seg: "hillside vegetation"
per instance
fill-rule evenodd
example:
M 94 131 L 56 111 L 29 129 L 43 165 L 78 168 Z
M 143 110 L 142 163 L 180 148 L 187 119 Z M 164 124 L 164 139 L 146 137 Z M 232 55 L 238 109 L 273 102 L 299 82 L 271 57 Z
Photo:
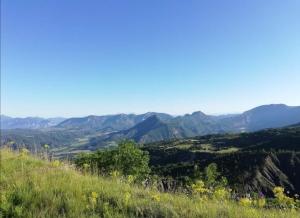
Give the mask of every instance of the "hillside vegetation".
M 247 217 L 251 218 L 256 217 L 300 217 L 297 210 L 285 209 L 266 209 L 253 207 L 245 201 L 240 204 L 227 199 L 209 199 L 198 196 L 183 194 L 160 193 L 154 189 L 130 184 L 130 182 L 114 175 L 106 178 L 102 177 L 94 176 L 75 170 L 73 166 L 57 161 L 52 162 L 41 160 L 31 156 L 24 150 L 20 153 L 15 153 L 7 149 L 1 149 L 1 177 L 0 181 L 1 197 L 0 211 L 1 217 L 117 217 L 240 217 Z
M 155 173 L 161 176 L 170 176 L 176 180 L 184 182 L 187 177 L 192 177 L 194 173 L 194 168 L 196 164 L 202 169 L 211 163 L 216 163 L 219 167 L 221 172 L 228 180 L 230 186 L 235 188 L 240 193 L 262 192 L 269 196 L 273 195 L 272 191 L 275 186 L 282 186 L 292 194 L 300 194 L 300 175 L 299 171 L 300 167 L 300 126 L 294 126 L 285 128 L 271 129 L 250 133 L 210 135 L 185 139 L 180 139 L 158 142 L 144 145 L 143 150 L 148 151 L 150 158 L 150 165 Z

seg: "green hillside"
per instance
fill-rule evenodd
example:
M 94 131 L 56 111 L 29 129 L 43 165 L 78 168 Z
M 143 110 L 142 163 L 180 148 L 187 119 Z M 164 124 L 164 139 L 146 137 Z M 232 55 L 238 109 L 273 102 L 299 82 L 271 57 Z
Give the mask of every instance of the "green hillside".
M 149 152 L 150 160 L 150 165 L 153 171 L 157 174 L 163 177 L 171 177 L 177 181 L 183 182 L 188 178 L 193 176 L 195 164 L 203 169 L 211 163 L 216 163 L 219 167 L 222 173 L 228 180 L 230 185 L 240 192 L 248 193 L 251 192 L 262 192 L 268 195 L 272 195 L 272 189 L 276 186 L 280 185 L 293 194 L 300 194 L 300 176 L 299 172 L 300 164 L 300 127 L 295 125 L 291 127 L 265 130 L 251 133 L 208 135 L 191 138 L 157 142 L 144 145 L 143 149 Z
M 241 205 L 229 200 L 208 199 L 182 194 L 161 193 L 150 188 L 146 189 L 140 186 L 132 185 L 117 177 L 109 177 L 105 178 L 88 175 L 75 170 L 71 165 L 61 163 L 57 161 L 51 162 L 40 160 L 27 155 L 25 152 L 18 154 L 2 148 L 1 153 L 1 178 L 0 182 L 1 196 L 1 202 L 0 207 L 1 217 L 116 217 L 240 217 L 299 217 L 298 211 L 287 209 L 283 210 L 277 209 L 260 209 L 255 207 L 249 206 L 245 203 Z

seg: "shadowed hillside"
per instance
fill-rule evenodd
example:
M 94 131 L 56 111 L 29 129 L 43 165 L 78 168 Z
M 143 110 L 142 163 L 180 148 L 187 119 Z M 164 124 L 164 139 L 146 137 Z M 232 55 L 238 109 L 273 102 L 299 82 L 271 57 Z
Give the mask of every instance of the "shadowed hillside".
M 171 176 L 177 180 L 184 181 L 186 176 L 191 177 L 194 173 L 194 166 L 198 165 L 203 168 L 213 162 L 219 166 L 222 172 L 228 179 L 231 185 L 237 187 L 242 192 L 256 191 L 261 191 L 269 195 L 274 186 L 279 185 L 284 187 L 292 193 L 300 193 L 299 179 L 300 157 L 300 126 L 296 126 L 278 129 L 271 129 L 252 133 L 213 135 L 192 138 L 158 142 L 144 145 L 143 149 L 149 152 L 150 156 L 150 163 L 154 170 L 163 176 Z

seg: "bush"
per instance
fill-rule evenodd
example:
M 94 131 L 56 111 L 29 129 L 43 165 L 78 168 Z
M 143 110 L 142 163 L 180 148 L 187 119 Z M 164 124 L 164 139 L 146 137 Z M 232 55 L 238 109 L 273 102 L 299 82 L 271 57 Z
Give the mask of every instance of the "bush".
M 90 166 L 92 172 L 96 172 L 99 174 L 109 175 L 116 174 L 116 172 L 120 173 L 125 176 L 131 175 L 136 180 L 140 180 L 144 178 L 148 175 L 150 171 L 149 164 L 149 155 L 145 152 L 138 148 L 133 141 L 125 141 L 120 143 L 116 149 L 104 150 L 100 150 L 94 153 L 90 154 L 81 154 L 75 161 L 76 165 L 86 171 L 86 166 Z
M 283 187 L 278 186 L 273 189 L 274 197 L 275 195 L 277 205 L 282 208 L 292 208 L 296 207 L 296 203 L 294 199 L 289 197 L 285 195 Z

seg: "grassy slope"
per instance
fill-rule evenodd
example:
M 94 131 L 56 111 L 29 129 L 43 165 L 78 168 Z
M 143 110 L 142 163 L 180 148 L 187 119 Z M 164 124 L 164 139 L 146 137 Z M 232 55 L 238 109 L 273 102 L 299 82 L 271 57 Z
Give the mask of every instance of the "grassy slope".
M 1 149 L 1 181 L 0 179 L 1 200 L 0 208 L 2 217 L 100 217 L 191 217 L 247 217 L 251 218 L 258 217 L 299 217 L 298 213 L 289 211 L 258 209 L 243 207 L 233 202 L 220 202 L 209 200 L 203 202 L 196 198 L 191 198 L 182 194 L 173 194 L 159 193 L 153 190 L 146 190 L 140 187 L 128 185 L 116 179 L 110 178 L 103 178 L 87 175 L 83 175 L 67 165 L 55 167 L 51 163 L 26 156 L 24 157 L 6 150 Z M 97 192 L 96 201 L 92 204 L 92 192 Z

